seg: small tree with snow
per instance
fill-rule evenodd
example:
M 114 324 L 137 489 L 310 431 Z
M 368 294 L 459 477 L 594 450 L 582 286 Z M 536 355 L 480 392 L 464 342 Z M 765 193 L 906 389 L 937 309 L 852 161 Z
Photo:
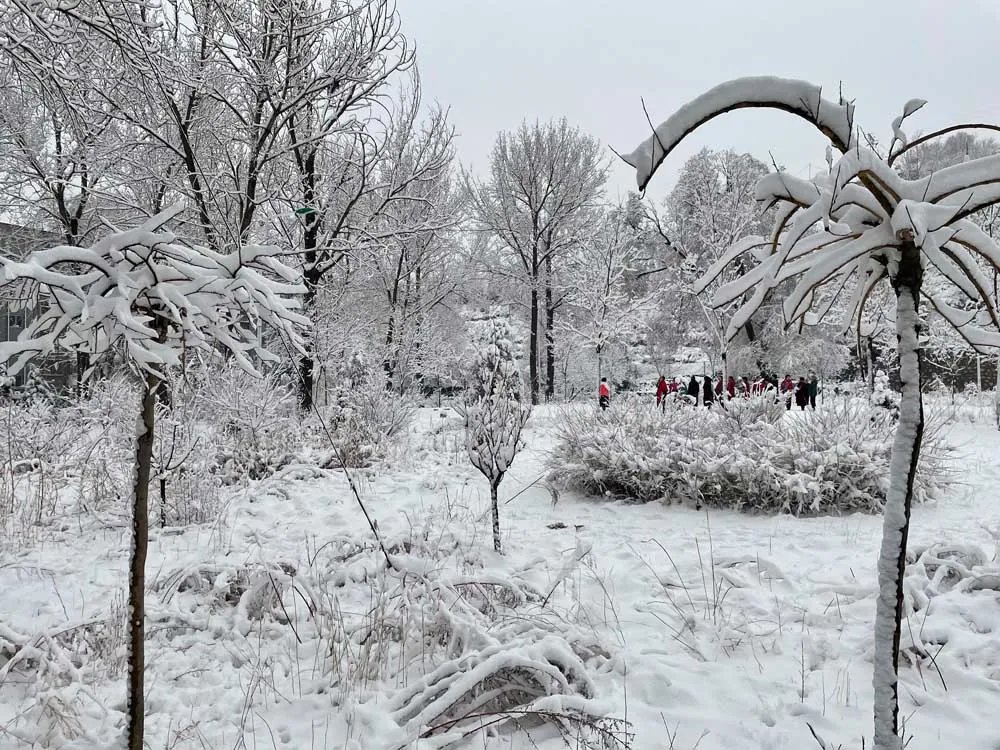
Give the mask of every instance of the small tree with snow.
M 653 295 L 634 287 L 642 252 L 634 231 L 628 223 L 623 207 L 602 216 L 590 237 L 579 244 L 569 268 L 571 283 L 566 296 L 571 310 L 559 326 L 582 345 L 593 350 L 597 357 L 598 367 L 597 376 L 598 380 L 604 375 L 603 368 L 604 355 L 609 345 L 625 343 L 642 327 L 643 320 L 653 308 Z
M 730 322 L 728 335 L 733 336 L 776 288 L 786 282 L 792 287 L 782 302 L 785 322 L 810 324 L 822 321 L 841 298 L 845 298 L 844 328 L 859 320 L 870 297 L 881 281 L 888 280 L 895 298 L 895 322 L 902 389 L 899 420 L 892 449 L 890 485 L 885 499 L 883 537 L 878 565 L 879 591 L 876 608 L 874 674 L 874 737 L 876 750 L 899 750 L 898 664 L 903 604 L 903 576 L 915 476 L 924 427 L 921 391 L 921 300 L 925 300 L 977 351 L 1000 345 L 1000 335 L 982 329 L 1000 325 L 989 276 L 1000 269 L 1000 248 L 969 216 L 1000 202 L 1000 156 L 988 156 L 948 167 L 920 179 L 906 180 L 891 165 L 912 147 L 900 125 L 926 102 L 911 99 L 892 125 L 893 135 L 887 155 L 879 153 L 873 141 L 855 128 L 853 104 L 824 100 L 820 88 L 801 81 L 761 77 L 739 79 L 716 87 L 678 110 L 625 160 L 636 168 L 640 189 L 669 154 L 690 132 L 719 115 L 740 108 L 770 108 L 789 112 L 813 124 L 834 146 L 828 149 L 829 175 L 812 183 L 778 171 L 759 180 L 755 196 L 764 207 L 776 209 L 775 225 L 769 237 L 750 237 L 736 242 L 704 275 L 698 285 L 703 290 L 731 264 L 743 262 L 747 270 L 718 289 L 712 303 L 721 306 L 746 297 Z M 923 283 L 934 273 L 970 301 L 962 308 L 951 303 L 938 284 Z M 921 137 L 913 147 L 967 126 L 954 126 Z M 833 147 L 842 155 L 835 161 Z
M 521 378 L 517 363 L 516 352 L 509 321 L 500 317 L 487 318 L 471 367 L 469 386 L 472 392 L 473 400 L 478 400 L 498 394 L 519 401 L 521 397 Z
M 485 344 L 475 359 L 473 391 L 475 398 L 465 409 L 466 444 L 471 463 L 490 482 L 493 539 L 495 551 L 502 552 L 499 521 L 498 488 L 516 455 L 524 445 L 521 436 L 530 414 L 531 406 L 521 400 L 520 378 L 506 321 L 495 318 L 489 321 Z
M 249 246 L 227 255 L 181 243 L 164 227 L 183 207 L 177 206 L 154 216 L 138 228 L 114 232 L 90 248 L 63 246 L 33 252 L 22 262 L 0 257 L 3 282 L 23 280 L 35 286 L 43 310 L 13 342 L 0 342 L 0 357 L 9 376 L 17 373 L 31 360 L 60 348 L 89 356 L 92 362 L 113 349 L 121 353 L 141 378 L 142 396 L 135 443 L 132 543 L 130 565 L 127 712 L 127 747 L 131 750 L 143 749 L 144 709 L 144 611 L 145 566 L 148 538 L 148 494 L 154 443 L 154 423 L 157 394 L 164 385 L 167 368 L 181 365 L 184 350 L 194 348 L 228 352 L 235 363 L 250 373 L 257 373 L 254 361 L 278 360 L 261 343 L 262 325 L 272 327 L 290 348 L 302 350 L 299 329 L 309 321 L 294 311 L 303 288 L 297 282 L 297 274 L 278 260 L 276 248 Z

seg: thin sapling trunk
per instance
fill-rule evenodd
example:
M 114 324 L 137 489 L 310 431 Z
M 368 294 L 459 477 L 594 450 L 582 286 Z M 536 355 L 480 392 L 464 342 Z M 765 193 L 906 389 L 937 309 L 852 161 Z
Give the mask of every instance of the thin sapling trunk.
M 128 720 L 127 750 L 143 750 L 144 718 L 144 604 L 145 570 L 148 542 L 148 493 L 153 450 L 155 410 L 159 380 L 154 374 L 147 374 L 145 378 L 135 456 L 135 479 L 133 489 L 133 533 L 129 583 L 129 608 L 128 677 L 127 712 Z
M 879 590 L 876 608 L 874 666 L 874 745 L 877 750 L 901 750 L 902 742 L 899 736 L 898 675 L 899 650 L 903 612 L 903 582 L 913 489 L 924 425 L 920 379 L 920 360 L 918 303 L 922 274 L 919 252 L 911 241 L 902 245 L 899 270 L 893 284 L 897 297 L 896 324 L 899 358 L 899 373 L 902 390 L 899 420 L 892 448 L 890 467 L 890 483 L 885 502 L 882 540 L 878 565 Z
M 493 538 L 495 551 L 499 554 L 502 554 L 499 515 L 498 502 L 498 488 L 502 475 L 496 480 L 491 483 L 491 500 L 492 522 Z

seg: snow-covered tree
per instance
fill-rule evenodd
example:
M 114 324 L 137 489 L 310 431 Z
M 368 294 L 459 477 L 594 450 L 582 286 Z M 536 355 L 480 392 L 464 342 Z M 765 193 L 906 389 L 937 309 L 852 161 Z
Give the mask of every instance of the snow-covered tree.
M 498 500 L 498 488 L 515 457 L 523 446 L 521 434 L 532 409 L 521 397 L 521 382 L 509 325 L 505 318 L 493 317 L 487 320 L 483 338 L 473 362 L 470 401 L 465 408 L 466 446 L 471 463 L 490 482 L 493 537 L 495 550 L 501 552 Z
M 874 737 L 876 750 L 899 750 L 898 662 L 903 608 L 903 575 L 915 475 L 924 426 L 921 392 L 921 300 L 925 300 L 977 351 L 1000 345 L 1000 334 L 982 329 L 1000 323 L 991 284 L 980 263 L 1000 270 L 1000 247 L 968 217 L 1000 201 L 1000 156 L 985 157 L 942 169 L 927 177 L 907 181 L 892 168 L 892 162 L 910 148 L 901 123 L 926 103 L 910 99 L 892 125 L 893 135 L 887 155 L 883 156 L 855 128 L 853 105 L 842 98 L 836 102 L 823 99 L 821 88 L 801 81 L 756 76 L 719 85 L 681 108 L 625 159 L 636 168 L 638 184 L 642 189 L 670 152 L 691 132 L 718 115 L 740 108 L 771 108 L 789 112 L 813 124 L 831 141 L 829 177 L 812 183 L 778 171 L 760 179 L 755 194 L 764 207 L 776 207 L 776 223 L 769 237 L 749 237 L 733 245 L 698 282 L 702 290 L 734 263 L 744 262 L 746 273 L 718 289 L 712 302 L 720 307 L 749 294 L 730 322 L 727 335 L 734 336 L 783 281 L 792 286 L 781 306 L 788 324 L 820 322 L 842 295 L 847 295 L 844 319 L 848 327 L 880 281 L 888 281 L 895 295 L 895 321 L 902 392 L 899 419 L 892 450 L 890 486 L 885 500 L 883 536 L 878 565 L 879 592 L 876 609 L 874 673 Z M 975 305 L 961 310 L 924 284 L 925 269 L 934 268 Z
M 395 380 L 398 346 L 407 336 L 401 316 L 404 310 L 420 314 L 441 300 L 436 288 L 442 264 L 435 263 L 444 238 L 457 221 L 455 193 L 450 184 L 454 131 L 444 110 L 434 108 L 425 119 L 419 119 L 424 106 L 418 77 L 414 75 L 409 85 L 398 90 L 395 102 L 383 102 L 381 117 L 369 117 L 350 132 L 335 131 L 318 140 L 308 132 L 292 131 L 297 190 L 291 190 L 274 203 L 282 205 L 281 218 L 274 221 L 289 240 L 302 247 L 304 278 L 307 287 L 306 308 L 318 315 L 315 304 L 324 287 L 336 285 L 335 270 L 357 279 L 357 271 L 372 284 L 379 303 L 374 314 L 384 320 L 384 330 L 372 334 L 386 341 L 383 363 L 388 380 Z M 311 342 L 300 364 L 303 406 L 308 406 L 312 398 L 314 359 L 324 359 L 323 340 Z
M 495 396 L 520 401 L 522 396 L 522 387 L 517 352 L 509 322 L 505 317 L 493 316 L 482 322 L 483 326 L 471 365 L 469 387 L 472 401 Z
M 691 292 L 692 284 L 739 239 L 762 232 L 769 218 L 754 201 L 754 188 L 758 179 L 768 172 L 766 165 L 749 154 L 740 154 L 731 149 L 716 151 L 705 148 L 685 162 L 676 185 L 664 201 L 662 211 L 650 204 L 646 204 L 646 215 L 660 241 L 660 267 L 650 272 L 669 286 L 660 297 L 660 304 L 678 319 L 686 332 L 686 343 L 704 349 L 714 361 L 713 350 L 717 351 L 722 371 L 727 375 L 737 348 L 743 349 L 740 361 L 746 361 L 750 353 L 756 353 L 746 371 L 760 369 L 762 340 L 760 336 L 763 320 L 748 319 L 741 328 L 741 341 L 731 342 L 725 335 L 725 329 L 740 300 L 719 308 L 713 308 Z M 741 267 L 737 263 L 713 282 L 713 290 L 742 273 Z
M 642 259 L 642 250 L 633 228 L 627 220 L 622 207 L 604 213 L 592 234 L 583 240 L 570 256 L 567 278 L 568 293 L 566 297 L 569 308 L 560 325 L 571 339 L 589 348 L 596 354 L 598 363 L 597 380 L 603 375 L 603 356 L 608 345 L 623 344 L 640 330 L 653 307 L 653 298 L 643 284 L 637 284 L 636 278 Z
M 494 548 L 498 553 L 502 551 L 498 502 L 498 488 L 517 454 L 524 446 L 521 436 L 531 412 L 531 406 L 527 402 L 516 400 L 504 394 L 502 388 L 491 396 L 486 396 L 465 408 L 466 446 L 471 463 L 490 483 L 492 526 Z
M 553 394 L 555 366 L 554 323 L 559 301 L 555 288 L 555 279 L 563 254 L 583 237 L 606 180 L 607 168 L 599 142 L 570 125 L 564 118 L 557 122 L 524 124 L 514 133 L 500 133 L 491 155 L 489 180 L 484 183 L 466 176 L 466 185 L 475 219 L 504 249 L 510 261 L 510 270 L 528 289 L 529 342 L 528 347 L 530 396 L 532 403 L 538 403 L 541 386 L 541 335 L 545 336 L 546 393 Z
M 23 281 L 34 285 L 42 311 L 13 342 L 0 342 L 0 359 L 10 377 L 32 360 L 60 348 L 88 355 L 93 363 L 112 350 L 125 358 L 140 377 L 142 396 L 135 444 L 132 543 L 129 581 L 128 750 L 143 749 L 144 594 L 146 553 L 148 538 L 148 495 L 154 439 L 156 401 L 168 368 L 181 366 L 184 351 L 198 348 L 213 352 L 226 351 L 237 365 L 254 374 L 260 362 L 279 360 L 262 343 L 263 326 L 273 328 L 285 346 L 301 349 L 300 328 L 309 321 L 294 311 L 304 287 L 297 283 L 298 274 L 278 260 L 278 248 L 246 246 L 231 254 L 221 255 L 209 249 L 181 244 L 164 226 L 182 211 L 181 205 L 164 211 L 133 230 L 116 231 L 90 247 L 61 246 L 32 252 L 24 261 L 0 257 L 4 282 Z

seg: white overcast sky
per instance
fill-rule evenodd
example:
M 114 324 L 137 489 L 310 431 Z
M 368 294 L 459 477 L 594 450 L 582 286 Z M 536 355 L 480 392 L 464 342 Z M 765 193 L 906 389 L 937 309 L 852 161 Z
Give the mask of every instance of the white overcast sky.
M 649 133 L 640 102 L 643 97 L 656 124 L 682 103 L 720 82 L 747 75 L 773 75 L 805 79 L 821 85 L 833 99 L 842 81 L 846 96 L 857 101 L 856 121 L 884 142 L 891 135 L 890 123 L 910 97 L 926 98 L 930 104 L 909 120 L 909 132 L 928 131 L 956 121 L 1000 122 L 1000 0 L 626 0 L 399 0 L 405 32 L 416 44 L 425 97 L 450 107 L 462 162 L 476 172 L 484 171 L 497 131 L 514 129 L 521 121 L 562 117 L 622 152 L 629 152 Z M 743 111 L 726 114 L 704 127 L 674 152 L 652 181 L 648 192 L 655 197 L 665 195 L 686 158 L 704 146 L 748 151 L 767 162 L 771 152 L 778 163 L 805 177 L 812 165 L 823 164 L 824 142 L 809 125 L 785 113 Z M 616 160 L 612 173 L 611 198 L 635 186 L 630 169 Z

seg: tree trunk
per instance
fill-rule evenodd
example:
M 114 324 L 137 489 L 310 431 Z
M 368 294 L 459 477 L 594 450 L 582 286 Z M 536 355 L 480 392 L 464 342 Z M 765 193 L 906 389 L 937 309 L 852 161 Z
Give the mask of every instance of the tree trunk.
M 867 336 L 866 341 L 867 380 L 869 395 L 874 393 L 875 372 L 874 367 L 875 356 L 874 355 L 874 336 Z
M 994 386 L 994 406 L 997 429 L 1000 430 L 1000 352 L 998 352 L 996 360 L 996 376 Z M 994 270 L 994 305 L 1000 304 L 1000 272 Z
M 309 411 L 313 406 L 315 383 L 315 345 L 314 340 L 315 332 L 311 331 L 308 335 L 303 352 L 299 361 L 299 397 L 300 407 L 305 411 Z M 306 289 L 303 299 L 303 313 L 313 319 L 313 309 L 316 298 L 316 289 L 320 279 L 314 268 L 307 268 L 304 274 L 303 279 Z
M 167 484 L 165 469 L 159 479 L 160 505 L 160 527 L 165 528 L 167 524 L 166 510 Z
M 538 366 L 539 362 L 538 341 L 538 327 L 539 329 L 537 278 L 532 280 L 532 288 L 530 296 L 529 348 L 529 380 L 531 400 L 532 405 L 537 405 L 539 401 L 539 379 Z
M 85 376 L 90 367 L 91 361 L 89 354 L 79 351 L 76 355 L 76 361 L 75 365 L 76 373 L 76 395 L 78 399 L 82 399 L 88 392 L 88 385 L 85 379 Z
M 385 340 L 385 355 L 383 361 L 383 370 L 385 378 L 385 390 L 392 392 L 395 367 L 395 360 L 392 355 L 392 348 L 394 343 L 395 331 L 395 316 L 394 312 L 390 312 Z
M 499 517 L 498 502 L 498 493 L 499 479 L 491 483 L 491 500 L 492 520 L 493 538 L 495 551 L 502 554 Z
M 998 354 L 996 364 L 996 379 L 994 387 L 994 404 L 997 427 L 1000 431 L 1000 354 Z
M 129 600 L 128 684 L 127 705 L 128 724 L 127 743 L 128 750 L 143 750 L 144 718 L 144 606 L 145 568 L 148 540 L 148 495 L 154 436 L 156 393 L 161 381 L 154 375 L 146 374 L 141 409 L 141 432 L 137 433 L 135 460 L 132 555 L 130 563 Z
M 897 297 L 896 324 L 899 359 L 899 373 L 902 391 L 899 420 L 892 448 L 890 467 L 890 482 L 884 509 L 883 535 L 878 563 L 879 592 L 876 605 L 874 667 L 874 750 L 901 750 L 901 739 L 898 734 L 898 666 L 903 606 L 903 578 L 914 481 L 924 427 L 920 378 L 920 360 L 918 304 L 922 275 L 918 249 L 911 243 L 903 244 L 898 274 L 892 283 Z
M 555 375 L 556 371 L 555 362 L 555 347 L 553 329 L 553 320 L 554 310 L 550 309 L 547 317 L 545 334 L 546 344 L 546 388 L 545 393 L 547 401 L 551 401 L 554 397 Z
M 545 396 L 547 401 L 551 401 L 554 397 L 555 371 L 554 317 L 555 309 L 553 302 L 552 277 L 552 262 L 551 255 L 546 258 L 546 273 L 545 306 L 546 313 L 545 330 L 546 376 Z

